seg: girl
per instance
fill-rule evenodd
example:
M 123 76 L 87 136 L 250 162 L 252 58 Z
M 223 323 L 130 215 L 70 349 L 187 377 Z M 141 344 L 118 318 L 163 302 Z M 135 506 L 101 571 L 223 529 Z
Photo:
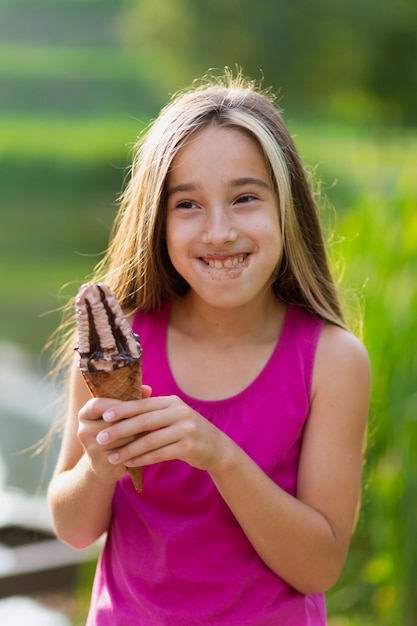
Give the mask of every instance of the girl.
M 324 592 L 337 581 L 345 560 L 359 500 L 363 440 L 368 409 L 369 365 L 365 347 L 346 329 L 327 262 L 317 211 L 293 142 L 270 96 L 259 92 L 252 83 L 228 76 L 224 82 L 203 85 L 176 97 L 161 113 L 139 145 L 107 255 L 94 280 L 104 280 L 115 291 L 144 347 L 144 399 L 130 402 L 91 398 L 76 366 L 72 366 L 68 411 L 60 456 L 48 493 L 55 531 L 61 539 L 80 549 L 108 533 L 97 568 L 88 620 L 89 625 L 316 626 L 326 624 Z M 136 493 L 125 466 L 143 466 L 143 493 Z

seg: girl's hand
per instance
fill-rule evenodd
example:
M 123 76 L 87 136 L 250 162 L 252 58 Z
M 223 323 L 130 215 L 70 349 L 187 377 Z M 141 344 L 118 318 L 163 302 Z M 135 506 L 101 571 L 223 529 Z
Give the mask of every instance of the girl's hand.
M 108 456 L 117 448 L 125 445 L 134 439 L 134 436 L 129 437 L 112 442 L 106 445 L 106 435 L 99 435 L 107 425 L 102 418 L 102 414 L 111 407 L 113 409 L 116 403 L 124 404 L 120 401 L 106 398 L 92 398 L 82 407 L 78 414 L 78 438 L 90 460 L 90 463 L 95 473 L 102 482 L 111 484 L 116 482 L 126 471 L 126 467 L 121 463 L 109 463 Z M 147 386 L 142 386 L 142 397 L 148 397 L 151 393 L 151 388 Z
M 176 396 L 152 397 L 127 402 L 108 404 L 102 415 L 98 428 L 91 430 L 91 436 L 96 438 L 96 443 L 90 445 L 102 465 L 106 463 L 115 470 L 113 475 L 110 471 L 109 475 L 120 477 L 123 466 L 142 466 L 173 459 L 180 459 L 197 468 L 209 471 L 220 464 L 224 451 L 226 442 L 232 443 L 227 436 Z

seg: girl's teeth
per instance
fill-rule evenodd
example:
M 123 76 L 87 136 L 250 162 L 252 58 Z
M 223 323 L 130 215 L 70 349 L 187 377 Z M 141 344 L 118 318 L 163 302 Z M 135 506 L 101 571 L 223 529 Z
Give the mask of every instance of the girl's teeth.
M 244 258 L 243 254 L 239 257 L 229 258 L 224 261 L 225 262 L 218 260 L 209 260 L 208 264 L 211 268 L 218 269 L 222 269 L 224 268 L 229 269 L 236 266 L 240 263 L 242 263 L 244 259 Z

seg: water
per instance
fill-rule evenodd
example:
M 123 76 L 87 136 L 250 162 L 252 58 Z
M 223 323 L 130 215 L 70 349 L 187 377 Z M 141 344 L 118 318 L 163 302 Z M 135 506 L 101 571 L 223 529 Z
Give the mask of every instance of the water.
M 30 626 L 70 626 L 71 623 L 67 617 L 60 612 L 46 608 L 34 600 L 26 597 L 15 596 L 13 597 L 0 600 L 0 622 L 1 626 L 15 626 L 21 624 L 30 624 Z
M 48 431 L 57 409 L 53 392 L 44 380 L 30 356 L 12 344 L 0 341 L 0 530 L 10 527 L 33 528 L 47 532 L 51 532 L 51 523 L 45 495 L 46 488 L 55 465 L 58 449 L 56 439 L 48 448 L 48 453 L 35 453 L 38 444 Z M 19 595 L 6 598 L 0 600 L 0 626 L 16 626 L 16 624 L 29 624 L 33 626 L 70 626 L 70 621 L 63 613 L 47 608 L 32 598 Z M 0 544 L 0 587 L 2 575 L 6 577 L 18 567 L 20 556 L 16 550 L 4 544 Z M 38 556 L 29 558 L 30 564 L 36 568 Z M 56 555 L 65 546 L 57 542 Z
M 47 433 L 58 410 L 57 398 L 30 356 L 16 346 L 5 342 L 0 343 L 0 490 L 16 490 L 28 494 L 37 494 L 45 491 L 56 461 L 58 447 L 56 438 L 42 454 L 36 454 L 37 445 Z

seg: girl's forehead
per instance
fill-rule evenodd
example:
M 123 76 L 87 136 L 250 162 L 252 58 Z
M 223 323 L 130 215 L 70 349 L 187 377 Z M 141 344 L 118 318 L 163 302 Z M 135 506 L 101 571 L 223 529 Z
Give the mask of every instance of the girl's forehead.
M 258 141 L 249 130 L 243 127 L 240 127 L 236 125 L 231 125 L 221 124 L 213 120 L 208 123 L 198 128 L 192 132 L 190 134 L 184 141 L 183 146 L 184 146 L 197 140 L 203 139 L 208 136 L 215 135 L 221 140 L 227 141 L 231 136 L 244 137 L 255 143 L 258 143 Z
M 240 149 L 246 152 L 250 151 L 257 154 L 265 162 L 266 160 L 260 143 L 250 132 L 235 126 L 226 126 L 213 123 L 211 123 L 196 130 L 187 137 L 179 147 L 172 160 L 172 163 L 182 161 L 187 155 L 191 155 L 199 152 L 203 154 L 210 150 L 214 154 L 216 151 L 232 149 L 230 148 Z

